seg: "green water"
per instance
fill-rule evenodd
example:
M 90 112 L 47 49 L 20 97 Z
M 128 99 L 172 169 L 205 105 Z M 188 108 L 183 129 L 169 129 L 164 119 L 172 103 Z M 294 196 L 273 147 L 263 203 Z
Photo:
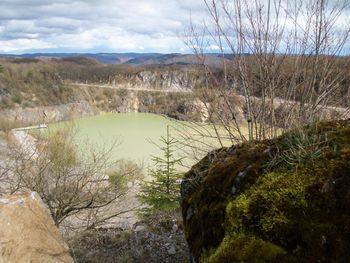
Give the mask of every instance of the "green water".
M 186 136 L 194 131 L 190 127 L 194 127 L 198 128 L 197 124 L 186 122 L 180 122 L 158 115 L 146 113 L 106 113 L 95 116 L 82 118 L 72 121 L 50 124 L 48 131 L 60 129 L 66 126 L 73 126 L 77 132 L 76 136 L 79 145 L 84 146 L 89 145 L 93 145 L 96 149 L 107 148 L 117 140 L 117 145 L 111 153 L 112 160 L 125 159 L 132 160 L 146 167 L 151 164 L 151 160 L 152 156 L 161 156 L 163 153 L 153 142 L 159 143 L 160 136 L 166 136 L 167 127 L 169 124 L 170 134 L 174 137 L 180 140 L 179 128 Z M 205 139 L 207 148 L 200 153 L 196 153 L 196 157 L 201 158 L 210 150 L 219 146 L 215 140 L 211 139 Z M 180 150 L 177 151 L 178 156 L 185 153 L 180 153 L 181 150 L 187 149 L 185 155 L 188 160 L 184 160 L 187 166 L 195 163 L 195 160 L 189 160 L 192 158 L 187 158 L 192 154 L 193 150 L 180 145 Z M 194 134 L 189 136 L 195 138 Z M 204 129 L 207 133 L 208 128 Z
M 165 117 L 159 115 L 143 113 L 106 113 L 100 115 L 81 118 L 73 121 L 57 123 L 49 125 L 49 130 L 56 130 L 72 124 L 77 131 L 77 138 L 80 143 L 85 144 L 89 143 L 98 148 L 102 146 L 106 148 L 116 142 L 116 146 L 111 153 L 112 159 L 128 159 L 133 160 L 139 163 L 149 164 L 152 155 L 158 155 L 162 152 L 152 142 L 157 142 L 161 136 L 166 136 L 167 125 L 176 125 L 176 123 Z

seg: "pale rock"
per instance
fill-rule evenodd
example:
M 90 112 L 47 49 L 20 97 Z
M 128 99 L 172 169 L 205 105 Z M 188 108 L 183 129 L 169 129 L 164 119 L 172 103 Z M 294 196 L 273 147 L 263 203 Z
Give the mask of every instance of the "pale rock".
M 27 263 L 31 262 L 40 263 L 72 263 L 74 262 L 69 253 L 68 249 L 59 230 L 55 225 L 47 209 L 38 194 L 33 192 L 4 196 L 0 197 L 0 263 Z

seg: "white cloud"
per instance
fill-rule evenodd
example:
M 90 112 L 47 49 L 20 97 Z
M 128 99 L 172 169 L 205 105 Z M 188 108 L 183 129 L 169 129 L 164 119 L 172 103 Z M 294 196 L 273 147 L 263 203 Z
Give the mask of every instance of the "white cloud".
M 18 53 L 19 50 L 44 49 L 54 48 L 58 47 L 52 44 L 53 43 L 48 43 L 42 40 L 32 39 L 20 39 L 19 37 L 19 39 L 3 41 L 0 41 L 1 51 L 4 52 L 9 52 Z
M 79 52 L 94 51 L 113 51 L 176 52 L 187 49 L 182 41 L 177 37 L 177 33 L 183 31 L 190 21 L 190 13 L 198 15 L 203 14 L 203 0 L 190 0 L 186 1 L 174 0 L 84 0 L 1 0 L 0 5 L 0 52 L 14 52 L 19 53 L 33 50 L 38 51 L 48 49 L 66 50 Z
M 204 25 L 211 26 L 210 21 L 203 19 L 209 17 L 203 0 L 0 0 L 0 53 L 9 52 L 17 53 L 45 51 L 68 52 L 162 52 L 189 52 L 188 47 L 177 37 L 190 25 L 190 18 L 198 28 Z M 208 41 L 207 46 L 208 52 L 215 52 L 219 50 L 217 43 Z M 346 22 L 350 12 L 348 9 L 345 17 L 340 20 Z M 302 23 L 302 19 L 297 22 Z
M 220 47 L 218 45 L 212 44 L 210 45 L 209 45 L 208 49 L 212 51 L 220 51 Z

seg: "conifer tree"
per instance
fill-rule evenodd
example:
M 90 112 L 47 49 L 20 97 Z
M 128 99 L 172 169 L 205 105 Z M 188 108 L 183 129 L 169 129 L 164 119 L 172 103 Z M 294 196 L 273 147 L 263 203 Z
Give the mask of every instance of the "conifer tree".
M 170 137 L 169 130 L 169 126 L 167 126 L 167 132 L 166 137 L 161 136 L 160 141 L 160 145 L 156 145 L 162 150 L 163 156 L 153 156 L 152 160 L 154 164 L 154 168 L 149 170 L 148 176 L 152 177 L 150 181 L 145 181 L 141 188 L 140 201 L 146 205 L 142 212 L 145 214 L 152 214 L 158 211 L 170 210 L 179 207 L 180 182 L 179 181 L 182 174 L 177 171 L 176 166 L 181 163 L 182 158 L 175 158 L 174 153 L 174 148 L 176 143 L 175 139 Z

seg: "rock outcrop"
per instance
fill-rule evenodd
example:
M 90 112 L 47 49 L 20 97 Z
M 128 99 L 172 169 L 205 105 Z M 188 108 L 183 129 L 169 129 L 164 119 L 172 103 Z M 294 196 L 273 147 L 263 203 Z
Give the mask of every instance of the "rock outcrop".
M 111 77 L 108 84 L 112 85 L 116 87 L 125 88 L 150 89 L 169 90 L 178 91 L 185 90 L 189 90 L 193 89 L 197 85 L 203 85 L 204 81 L 204 77 L 189 71 L 183 70 L 165 70 L 159 69 L 157 70 L 150 70 L 140 71 L 136 73 L 132 74 L 122 75 L 118 75 Z
M 42 106 L 31 108 L 27 108 L 17 107 L 13 109 L 0 110 L 0 118 L 6 120 L 25 124 L 29 124 L 48 123 L 69 120 L 85 116 L 90 116 L 95 114 L 98 112 L 86 101 L 82 101 L 80 102 L 63 104 L 59 105 L 47 106 Z
M 350 120 L 319 123 L 307 126 L 301 130 L 289 132 L 276 139 L 259 142 L 244 143 L 227 148 L 223 148 L 210 153 L 187 173 L 182 183 L 182 190 L 181 202 L 184 221 L 184 229 L 193 262 L 208 262 L 212 263 L 237 262 L 348 262 L 350 253 Z
M 40 263 L 72 263 L 74 262 L 70 255 L 62 237 L 58 229 L 55 225 L 45 206 L 41 199 L 35 192 L 15 195 L 5 196 L 0 197 L 0 263 L 27 263 L 31 262 Z
M 166 89 L 180 90 L 185 89 L 192 89 L 196 82 L 196 79 L 187 72 L 185 71 L 170 71 L 158 72 L 146 71 L 142 71 L 137 74 L 136 79 L 136 83 L 155 88 Z

